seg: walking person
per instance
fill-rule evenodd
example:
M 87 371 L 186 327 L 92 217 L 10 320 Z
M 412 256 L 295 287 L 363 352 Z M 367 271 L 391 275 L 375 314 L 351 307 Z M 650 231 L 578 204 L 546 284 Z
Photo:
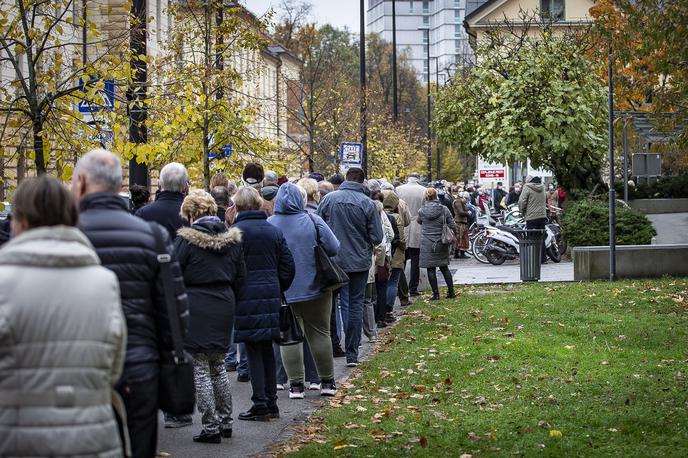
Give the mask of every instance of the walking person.
M 160 172 L 159 181 L 159 187 L 160 191 L 157 195 L 155 201 L 147 205 L 140 208 L 135 214 L 142 219 L 155 222 L 167 229 L 171 241 L 174 240 L 178 229 L 184 226 L 188 226 L 188 222 L 185 221 L 180 214 L 180 209 L 183 201 L 189 189 L 189 179 L 187 169 L 180 163 L 173 162 L 164 166 Z
M 220 443 L 222 438 L 232 438 L 232 398 L 224 361 L 225 354 L 230 342 L 230 331 L 233 325 L 236 300 L 236 290 L 243 284 L 246 272 L 241 243 L 241 231 L 235 228 L 227 229 L 223 220 L 217 216 L 218 207 L 211 195 L 202 190 L 193 190 L 183 201 L 181 212 L 191 225 L 179 230 L 174 249 L 183 274 L 189 302 L 190 325 L 184 347 L 192 354 L 196 391 L 197 407 L 201 415 L 202 431 L 193 437 L 194 442 Z
M 541 182 L 541 178 L 537 176 L 533 177 L 529 176 L 526 179 L 526 184 L 520 196 L 518 203 L 519 209 L 526 221 L 526 229 L 533 229 L 544 230 L 547 220 L 546 198 L 544 185 Z M 544 235 L 543 233 L 541 248 L 541 261 L 544 265 L 547 261 Z
M 410 260 L 410 275 L 408 283 L 410 296 L 420 296 L 421 294 L 418 289 L 420 280 L 420 272 L 419 259 L 421 243 L 421 229 L 418 220 L 418 213 L 424 202 L 424 196 L 425 188 L 419 182 L 421 177 L 415 173 L 409 176 L 405 185 L 398 186 L 396 190 L 399 198 L 405 202 L 411 217 L 410 225 L 406 229 L 407 247 L 406 258 Z
M 243 234 L 243 250 L 247 273 L 246 280 L 239 291 L 234 327 L 236 343 L 243 343 L 248 355 L 249 373 L 253 392 L 252 397 L 253 405 L 249 410 L 238 415 L 239 420 L 260 421 L 267 421 L 271 418 L 278 418 L 276 368 L 272 344 L 279 336 L 279 312 L 282 302 L 283 293 L 291 286 L 295 273 L 294 260 L 282 233 L 279 229 L 267 222 L 267 214 L 262 210 L 263 200 L 256 189 L 246 186 L 239 189 L 233 199 L 238 213 L 233 227 L 240 229 Z
M 273 216 L 269 218 L 268 222 L 281 230 L 292 254 L 295 266 L 295 276 L 290 288 L 285 291 L 285 296 L 302 328 L 319 376 L 321 395 L 332 396 L 337 392 L 334 377 L 334 359 L 332 353 L 330 335 L 330 318 L 332 302 L 332 291 L 321 291 L 315 284 L 317 266 L 313 247 L 320 244 L 330 257 L 336 256 L 341 245 L 328 226 L 319 216 L 306 212 L 307 194 L 306 190 L 291 183 L 285 183 L 280 188 L 277 194 Z M 304 397 L 305 386 L 304 355 L 303 344 L 280 347 L 282 359 L 290 384 L 290 399 L 300 399 Z
M 72 180 L 72 192 L 79 202 L 81 228 L 94 247 L 103 266 L 114 272 L 119 280 L 122 309 L 126 319 L 128 336 L 126 358 L 122 376 L 116 387 L 125 404 L 133 457 L 151 458 L 156 454 L 159 401 L 158 397 L 159 353 L 173 351 L 169 319 L 179 319 L 183 335 L 186 331 L 188 315 L 185 291 L 179 266 L 173 256 L 170 266 L 173 276 L 174 290 L 166 292 L 177 298 L 178 317 L 168 317 L 162 276 L 159 265 L 155 229 L 171 255 L 172 247 L 167 231 L 155 224 L 151 224 L 130 214 L 124 201 L 118 195 L 122 182 L 122 170 L 119 158 L 109 151 L 98 149 L 81 156 L 75 167 Z
M 452 230 L 456 230 L 456 225 L 448 209 L 440 203 L 437 197 L 437 191 L 433 188 L 427 188 L 425 192 L 425 203 L 419 211 L 418 220 L 422 227 L 420 257 L 420 266 L 427 269 L 428 277 L 432 292 L 431 300 L 440 300 L 436 269 L 439 268 L 445 280 L 448 290 L 447 298 L 455 298 L 452 276 L 448 268 L 450 252 L 452 244 L 442 243 L 442 234 L 443 226 L 448 225 Z
M 121 374 L 124 362 L 126 345 L 126 326 L 121 307 L 117 276 L 102 266 L 92 246 L 84 234 L 76 228 L 78 214 L 76 202 L 61 182 L 49 175 L 23 180 L 12 196 L 12 224 L 14 237 L 0 251 L 0 343 L 0 413 L 0 456 L 77 456 L 122 457 L 123 449 L 111 403 L 111 391 Z
M 373 248 L 383 241 L 382 225 L 377 209 L 367 194 L 367 189 L 364 183 L 365 175 L 362 169 L 355 167 L 348 170 L 346 178 L 337 191 L 327 194 L 318 207 L 318 214 L 329 225 L 342 247 L 334 260 L 347 274 L 350 280 L 349 284 L 342 288 L 340 295 L 345 337 L 347 367 L 358 366 L 358 350 L 360 345 L 362 326 L 363 302 L 368 275 L 372 262 Z

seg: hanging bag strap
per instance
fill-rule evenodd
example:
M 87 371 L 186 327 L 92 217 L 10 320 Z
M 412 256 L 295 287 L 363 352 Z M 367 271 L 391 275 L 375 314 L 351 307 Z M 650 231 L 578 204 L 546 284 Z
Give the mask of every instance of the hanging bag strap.
M 307 213 L 311 221 L 314 226 L 316 233 L 316 243 L 317 245 L 321 245 L 320 238 L 320 234 L 319 229 L 316 223 L 316 222 L 310 213 Z
M 167 251 L 159 226 L 155 223 L 150 223 L 156 243 L 157 260 L 160 265 L 160 272 L 163 280 L 164 294 L 172 338 L 173 346 L 173 355 L 175 364 L 186 363 L 186 358 L 184 353 L 181 326 L 175 301 L 173 296 L 174 292 L 173 279 L 171 269 L 172 256 Z

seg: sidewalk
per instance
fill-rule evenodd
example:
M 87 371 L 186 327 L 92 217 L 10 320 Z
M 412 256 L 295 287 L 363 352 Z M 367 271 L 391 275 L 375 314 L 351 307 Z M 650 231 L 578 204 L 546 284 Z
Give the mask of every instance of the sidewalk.
M 453 274 L 454 285 L 471 284 L 519 283 L 520 283 L 520 267 L 517 261 L 509 261 L 500 266 L 488 264 L 482 264 L 472 258 L 465 259 L 451 260 L 450 269 Z M 551 261 L 541 267 L 541 282 L 564 282 L 573 281 L 574 277 L 573 262 L 567 261 L 563 261 L 559 263 L 555 263 Z
M 251 422 L 236 420 L 238 413 L 248 410 L 251 406 L 251 383 L 240 383 L 236 381 L 236 372 L 229 373 L 233 401 L 234 421 L 232 439 L 223 439 L 222 444 L 200 444 L 192 442 L 192 436 L 200 431 L 200 417 L 196 412 L 193 426 L 176 429 L 163 429 L 162 414 L 159 419 L 159 452 L 169 454 L 164 456 L 204 458 L 252 456 L 267 456 L 271 446 L 284 438 L 283 433 L 288 426 L 301 422 L 320 405 L 322 399 L 318 391 L 306 391 L 306 398 L 302 400 L 289 400 L 287 391 L 278 391 L 280 414 L 280 419 L 263 422 Z M 335 375 L 338 384 L 347 379 L 355 368 L 345 367 L 345 358 L 335 358 Z M 358 359 L 363 360 L 372 352 L 373 344 L 363 335 Z

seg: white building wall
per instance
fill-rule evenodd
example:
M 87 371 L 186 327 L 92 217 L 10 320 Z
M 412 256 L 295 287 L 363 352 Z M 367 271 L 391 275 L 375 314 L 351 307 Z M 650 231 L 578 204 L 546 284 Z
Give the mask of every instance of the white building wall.
M 396 0 L 397 51 L 408 50 L 411 63 L 416 70 L 421 81 L 426 81 L 427 66 L 430 65 L 431 78 L 434 82 L 436 77 L 435 72 L 439 69 L 439 81 L 443 81 L 447 74 L 446 69 L 458 62 L 472 61 L 473 57 L 468 41 L 468 37 L 462 25 L 466 12 L 466 0 Z M 368 0 L 368 20 L 367 31 L 380 34 L 386 41 L 392 42 L 392 0 Z M 430 45 L 430 61 L 427 55 L 427 40 Z

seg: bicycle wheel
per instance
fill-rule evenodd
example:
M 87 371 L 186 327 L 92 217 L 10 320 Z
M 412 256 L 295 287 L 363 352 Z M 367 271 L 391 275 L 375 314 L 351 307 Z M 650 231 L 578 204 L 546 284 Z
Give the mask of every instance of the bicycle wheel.
M 479 234 L 474 240 L 472 247 L 473 248 L 472 253 L 474 258 L 480 262 L 484 264 L 488 264 L 490 263 L 486 257 L 484 251 L 488 238 L 485 234 Z

